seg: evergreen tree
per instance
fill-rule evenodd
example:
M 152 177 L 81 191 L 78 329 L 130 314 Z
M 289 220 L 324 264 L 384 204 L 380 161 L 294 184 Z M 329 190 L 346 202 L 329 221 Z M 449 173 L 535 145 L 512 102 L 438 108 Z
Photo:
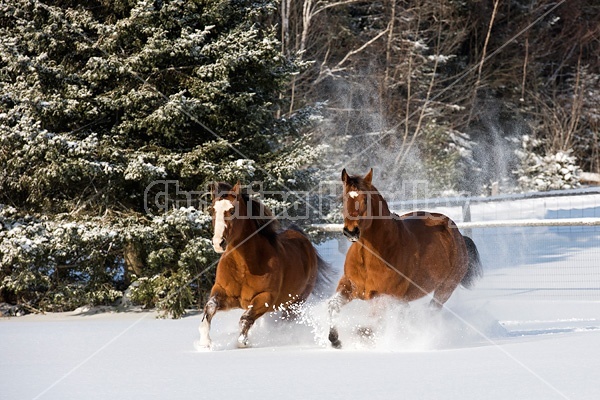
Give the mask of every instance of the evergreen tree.
M 312 183 L 306 169 L 319 153 L 302 146 L 302 129 L 309 121 L 310 109 L 284 119 L 276 117 L 280 94 L 292 75 L 304 67 L 292 57 L 283 57 L 270 16 L 276 9 L 274 1 L 181 0 L 177 1 L 134 0 L 77 2 L 71 1 L 1 0 L 0 9 L 0 201 L 0 300 L 43 309 L 68 309 L 87 303 L 112 303 L 134 278 L 139 280 L 131 297 L 148 306 L 158 305 L 178 316 L 193 302 L 193 293 L 200 296 L 210 280 L 210 274 L 193 279 L 216 260 L 209 243 L 210 221 L 199 202 L 190 205 L 184 191 L 202 191 L 208 181 L 262 180 L 268 188 L 300 189 Z M 157 209 L 155 202 L 166 190 L 157 181 L 179 182 Z

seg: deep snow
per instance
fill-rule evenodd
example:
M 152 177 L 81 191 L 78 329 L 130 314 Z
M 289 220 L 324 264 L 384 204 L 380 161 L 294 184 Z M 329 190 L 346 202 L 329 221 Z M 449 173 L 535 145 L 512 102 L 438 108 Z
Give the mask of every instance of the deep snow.
M 425 305 L 426 299 L 406 307 L 386 298 L 375 303 L 353 302 L 340 313 L 340 337 L 345 345 L 343 351 L 328 348 L 325 303 L 312 303 L 298 320 L 281 322 L 278 313 L 259 320 L 250 333 L 251 349 L 235 349 L 239 311 L 216 314 L 212 327 L 213 351 L 196 351 L 200 315 L 194 314 L 179 320 L 160 320 L 151 312 L 108 313 L 80 312 L 29 316 L 0 320 L 0 399 L 166 399 L 210 398 L 313 399 L 600 399 L 600 236 L 599 227 L 570 228 L 498 228 L 472 231 L 485 265 L 485 277 L 471 290 L 458 289 L 441 313 L 433 315 Z M 600 216 L 600 196 L 582 196 L 575 199 L 540 199 L 523 202 L 476 205 L 472 210 L 473 221 L 506 218 L 548 218 Z M 336 240 L 321 246 L 321 253 L 339 267 L 344 261 Z M 357 326 L 375 326 L 374 338 L 362 339 L 356 334 Z M 460 210 L 445 209 L 455 219 L 460 221 Z

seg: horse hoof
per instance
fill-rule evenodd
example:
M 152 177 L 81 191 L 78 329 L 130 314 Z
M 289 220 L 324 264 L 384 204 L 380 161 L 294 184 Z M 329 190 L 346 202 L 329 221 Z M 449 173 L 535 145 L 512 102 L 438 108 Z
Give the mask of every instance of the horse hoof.
M 359 326 L 357 329 L 357 334 L 358 334 L 361 341 L 364 345 L 371 346 L 375 345 L 376 343 L 375 333 L 371 327 L 367 327 Z
M 194 343 L 194 346 L 197 351 L 208 351 L 212 350 L 212 344 L 209 340 L 208 342 L 204 340 L 199 340 Z
M 374 333 L 372 328 L 359 326 L 357 329 L 357 332 L 360 337 L 367 339 L 371 339 L 374 337 Z
M 341 349 L 342 345 L 341 341 L 339 340 L 338 335 L 336 330 L 331 330 L 329 336 L 329 340 L 333 348 L 337 349 Z
M 238 343 L 238 348 L 244 348 L 248 347 L 248 338 L 242 335 L 241 334 L 237 341 Z

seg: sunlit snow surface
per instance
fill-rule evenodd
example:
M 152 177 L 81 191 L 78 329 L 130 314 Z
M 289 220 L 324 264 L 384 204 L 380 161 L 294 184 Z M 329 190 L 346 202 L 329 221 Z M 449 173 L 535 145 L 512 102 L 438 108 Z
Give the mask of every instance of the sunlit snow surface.
M 386 298 L 373 302 L 354 302 L 343 308 L 338 320 L 342 351 L 328 347 L 326 306 L 323 301 L 312 301 L 293 321 L 283 321 L 277 312 L 260 319 L 250 332 L 250 349 L 236 349 L 240 311 L 217 313 L 212 324 L 213 350 L 197 351 L 199 313 L 177 320 L 158 320 L 152 312 L 106 313 L 84 312 L 38 315 L 0 320 L 0 399 L 283 399 L 600 399 L 598 376 L 600 369 L 600 228 L 500 228 L 472 231 L 485 267 L 485 276 L 473 290 L 458 289 L 440 314 L 428 310 L 426 298 L 407 306 Z M 473 220 L 523 218 L 600 217 L 600 202 L 597 196 L 583 196 L 577 200 L 534 200 L 527 202 L 478 205 L 472 208 Z M 340 269 L 344 261 L 336 240 L 319 247 L 324 256 Z M 460 222 L 460 210 L 446 209 L 447 213 Z M 373 334 L 366 338 L 357 333 L 364 328 L 372 328 Z

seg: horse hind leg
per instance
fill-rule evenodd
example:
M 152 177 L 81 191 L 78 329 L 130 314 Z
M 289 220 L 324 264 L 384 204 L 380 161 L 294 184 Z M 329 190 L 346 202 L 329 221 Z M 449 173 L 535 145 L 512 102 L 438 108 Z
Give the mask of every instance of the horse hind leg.
M 432 300 L 430 302 L 430 308 L 435 310 L 439 310 L 443 308 L 445 304 L 458 286 L 460 282 L 450 281 L 446 281 L 436 288 L 434 292 Z
M 374 344 L 376 339 L 376 329 L 381 327 L 385 322 L 385 313 L 393 300 L 394 303 L 399 302 L 404 306 L 408 308 L 408 302 L 401 300 L 393 299 L 387 296 L 381 296 L 376 292 L 372 292 L 370 300 L 368 302 L 369 306 L 368 319 L 367 325 L 359 325 L 357 329 L 357 333 L 361 339 L 365 340 L 367 343 Z
M 301 299 L 291 301 L 284 307 L 282 307 L 281 314 L 281 320 L 292 322 L 297 321 L 301 321 L 304 315 L 306 300 L 299 298 Z
M 248 332 L 256 320 L 267 312 L 273 309 L 273 305 L 272 300 L 273 296 L 266 292 L 264 292 L 254 296 L 248 308 L 243 314 L 240 319 L 240 334 L 238 338 L 238 347 L 243 348 L 248 346 Z

